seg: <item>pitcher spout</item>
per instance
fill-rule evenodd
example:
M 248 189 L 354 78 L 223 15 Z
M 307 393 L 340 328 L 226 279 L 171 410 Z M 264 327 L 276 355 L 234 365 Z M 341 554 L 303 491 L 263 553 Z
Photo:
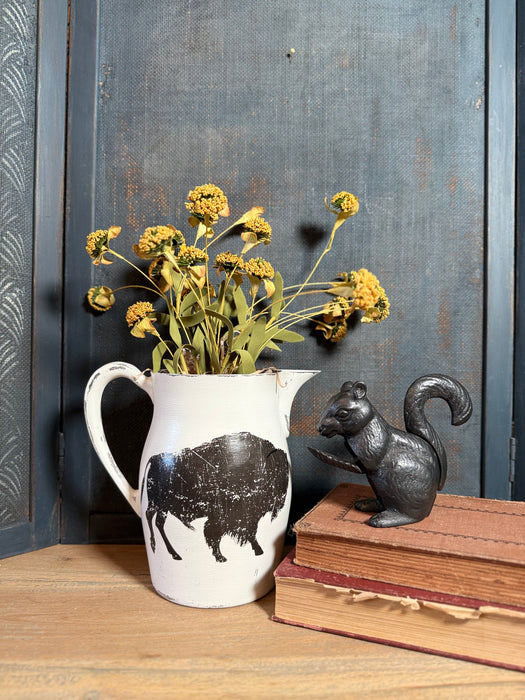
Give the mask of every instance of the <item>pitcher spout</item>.
M 319 374 L 320 370 L 279 370 L 277 377 L 277 389 L 279 402 L 279 406 L 285 430 L 287 435 L 289 434 L 290 416 L 292 405 L 297 391 L 310 379 L 316 375 Z

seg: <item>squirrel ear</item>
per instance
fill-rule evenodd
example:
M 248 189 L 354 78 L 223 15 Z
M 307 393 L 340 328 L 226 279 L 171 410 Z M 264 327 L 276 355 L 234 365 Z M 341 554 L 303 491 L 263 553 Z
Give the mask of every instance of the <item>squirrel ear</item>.
M 355 398 L 360 399 L 364 398 L 366 396 L 367 392 L 367 387 L 365 383 L 360 381 L 353 383 L 353 391 Z

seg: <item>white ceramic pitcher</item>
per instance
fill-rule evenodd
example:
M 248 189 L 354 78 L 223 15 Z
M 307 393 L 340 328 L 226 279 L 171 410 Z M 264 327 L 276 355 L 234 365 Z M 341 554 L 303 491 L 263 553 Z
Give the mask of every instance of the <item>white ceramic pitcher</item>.
M 286 440 L 289 433 L 289 414 L 297 389 L 318 372 L 284 370 L 274 373 L 258 373 L 247 375 L 197 375 L 146 373 L 127 363 L 113 362 L 102 367 L 91 376 L 85 392 L 85 418 L 92 443 L 103 464 L 131 506 L 142 519 L 152 583 L 160 595 L 176 603 L 197 607 L 226 607 L 247 603 L 265 595 L 273 587 L 273 571 L 281 557 L 290 508 L 291 490 L 289 455 Z M 132 488 L 114 461 L 105 437 L 101 415 L 101 402 L 104 389 L 112 379 L 126 377 L 149 394 L 154 406 L 153 418 L 141 458 L 138 490 Z

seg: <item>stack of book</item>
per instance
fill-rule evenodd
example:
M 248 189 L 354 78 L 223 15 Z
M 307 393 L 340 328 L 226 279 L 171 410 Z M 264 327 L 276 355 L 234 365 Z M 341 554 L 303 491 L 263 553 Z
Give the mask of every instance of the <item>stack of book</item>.
M 473 661 L 525 671 L 525 502 L 511 502 L 440 494 L 429 517 L 421 522 L 397 528 L 374 528 L 365 523 L 371 515 L 354 509 L 355 501 L 372 496 L 369 487 L 341 483 L 295 525 L 296 546 L 275 571 L 276 597 L 274 621 Z

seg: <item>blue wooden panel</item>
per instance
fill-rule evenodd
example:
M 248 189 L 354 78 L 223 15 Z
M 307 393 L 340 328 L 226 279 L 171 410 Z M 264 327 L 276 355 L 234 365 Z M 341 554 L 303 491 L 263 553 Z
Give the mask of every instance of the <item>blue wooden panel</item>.
M 525 110 L 525 14 L 522 4 L 517 4 L 517 42 L 516 46 L 517 58 L 517 182 L 516 235 L 517 239 L 516 254 L 516 336 L 514 408 L 515 434 L 517 441 L 514 490 L 514 497 L 519 500 L 525 500 L 525 234 Z
M 21 498 L 24 507 L 5 523 L 0 517 L 0 557 L 56 543 L 59 537 L 58 451 L 60 423 L 62 246 L 66 63 L 67 55 L 67 1 L 41 0 L 38 4 L 31 2 L 0 2 L 0 25 L 11 32 L 8 41 L 3 41 L 2 88 L 12 88 L 16 107 L 14 116 L 2 101 L 2 146 L 9 146 L 2 154 L 2 176 L 6 175 L 5 165 L 12 153 L 19 160 L 11 159 L 12 169 L 2 181 L 2 197 L 14 190 L 23 201 L 26 209 L 17 216 L 2 204 L 3 245 L 9 239 L 10 246 L 2 259 L 2 275 L 8 275 L 6 284 L 2 278 L 2 324 L 6 320 L 4 303 L 10 302 L 7 333 L 2 325 L 2 339 L 8 341 L 10 350 L 17 341 L 23 344 L 19 355 L 6 364 L 6 356 L 2 354 L 1 436 L 3 452 L 2 467 L 7 463 L 24 488 Z M 9 431 L 12 419 L 17 421 L 19 435 L 23 436 L 25 444 L 19 461 Z M 11 496 L 0 476 L 0 510 L 11 504 Z M 11 413 L 6 412 L 14 401 L 21 408 Z M 10 73 L 7 63 L 11 58 L 17 64 Z M 4 399 L 6 389 L 9 393 L 9 405 Z M 16 302 L 24 307 L 21 313 Z
M 414 377 L 430 372 L 448 372 L 466 383 L 476 406 L 472 420 L 462 428 L 450 428 L 446 405 L 430 405 L 429 415 L 448 448 L 450 463 L 449 491 L 477 495 L 482 491 L 483 342 L 485 283 L 485 88 L 487 7 L 479 0 L 467 3 L 374 2 L 304 0 L 298 7 L 285 2 L 236 4 L 224 12 L 224 2 L 141 3 L 130 16 L 128 2 L 117 0 L 110 3 L 73 2 L 71 125 L 70 216 L 67 237 L 68 409 L 73 446 L 67 450 L 66 466 L 75 496 L 70 518 L 81 512 L 128 512 L 87 447 L 81 414 L 81 385 L 95 366 L 114 359 L 126 359 L 146 368 L 150 362 L 146 341 L 133 340 L 122 318 L 131 297 L 123 297 L 118 307 L 94 322 L 80 302 L 85 289 L 103 277 L 84 256 L 82 240 L 91 229 L 122 225 L 117 248 L 127 252 L 146 226 L 167 223 L 186 228 L 185 196 L 193 186 L 213 181 L 227 191 L 234 214 L 260 203 L 275 232 L 265 255 L 293 283 L 304 278 L 322 249 L 332 223 L 322 204 L 324 197 L 345 188 L 360 196 L 361 210 L 338 234 L 332 256 L 323 261 L 319 274 L 326 279 L 341 271 L 367 267 L 377 274 L 391 299 L 391 318 L 379 326 L 356 325 L 342 345 L 327 348 L 311 337 L 267 361 L 283 366 L 324 370 L 298 395 L 293 416 L 292 452 L 296 501 L 300 507 L 314 494 L 347 477 L 314 462 L 305 445 L 329 446 L 315 434 L 315 422 L 328 396 L 346 379 L 363 379 L 386 418 L 401 425 L 403 395 Z M 141 442 L 129 439 L 147 419 L 147 406 L 131 396 L 132 411 L 121 406 L 117 392 L 108 397 L 108 409 L 125 430 L 127 439 L 112 438 L 130 476 L 136 469 Z M 119 269 L 113 265 L 104 279 L 111 286 L 119 285 Z
M 512 423 L 513 328 L 514 324 L 514 278 L 515 176 L 515 40 L 516 10 L 513 2 L 490 2 L 489 6 L 488 71 L 490 86 L 488 107 L 487 170 L 487 278 L 486 282 L 487 316 L 486 373 L 485 387 L 486 405 L 485 409 L 484 482 L 483 495 L 494 498 L 509 498 L 511 494 L 509 475 L 509 451 Z M 506 276 L 501 272 L 506 270 L 510 271 Z
M 87 541 L 89 537 L 90 488 L 93 465 L 83 418 L 83 394 L 86 381 L 94 367 L 89 351 L 92 317 L 85 312 L 76 273 L 85 263 L 84 236 L 85 228 L 93 229 L 94 150 L 96 121 L 98 14 L 97 1 L 71 3 L 70 44 L 70 74 L 68 108 L 68 154 L 66 199 L 68 203 L 68 215 L 66 225 L 66 244 L 70 239 L 73 244 L 65 247 L 64 285 L 69 292 L 64 297 L 64 385 L 63 394 L 64 406 L 63 425 L 65 438 L 64 449 L 65 468 L 62 479 L 62 534 L 64 541 Z

